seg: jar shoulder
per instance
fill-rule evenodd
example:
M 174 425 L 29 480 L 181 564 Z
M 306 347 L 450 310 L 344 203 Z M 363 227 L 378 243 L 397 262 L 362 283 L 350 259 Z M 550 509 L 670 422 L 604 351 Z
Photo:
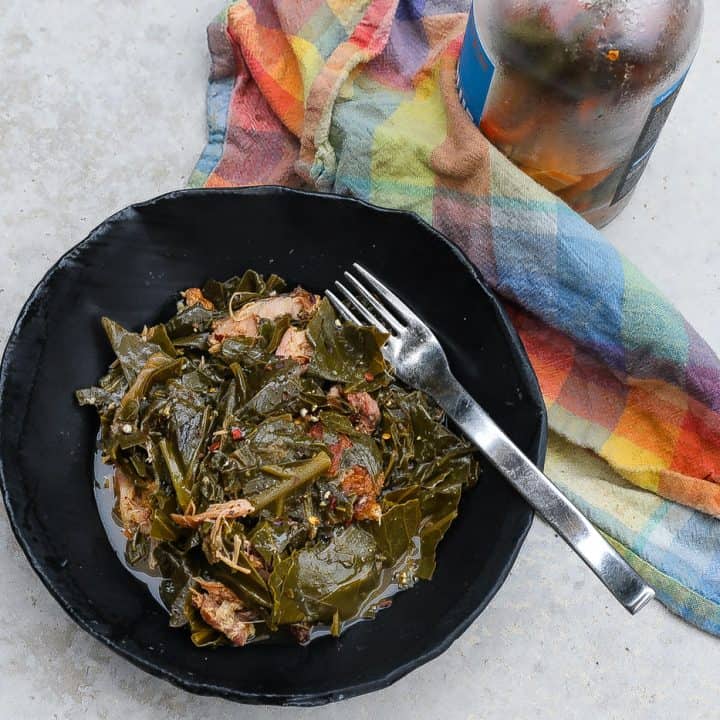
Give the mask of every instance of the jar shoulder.
M 634 79 L 661 82 L 676 72 L 683 73 L 692 61 L 698 46 L 702 27 L 704 7 L 703 0 L 474 0 L 473 7 L 475 29 L 483 45 L 494 62 L 528 70 L 531 74 L 562 78 L 579 72 L 598 75 L 607 85 L 622 84 Z

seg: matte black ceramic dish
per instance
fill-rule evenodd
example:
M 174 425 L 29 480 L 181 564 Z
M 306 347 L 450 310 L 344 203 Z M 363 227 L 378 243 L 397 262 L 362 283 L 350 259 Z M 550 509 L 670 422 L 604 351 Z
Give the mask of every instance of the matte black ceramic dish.
M 193 647 L 185 631 L 169 629 L 165 614 L 145 588 L 126 572 L 108 543 L 94 503 L 92 458 L 98 425 L 96 413 L 75 405 L 72 390 L 95 383 L 112 358 L 98 320 L 105 314 L 131 328 L 171 316 L 177 291 L 214 277 L 222 279 L 248 268 L 275 273 L 320 292 L 358 260 L 400 293 L 437 332 L 460 379 L 528 455 L 541 465 L 546 443 L 546 417 L 534 374 L 503 310 L 463 256 L 448 241 L 412 215 L 377 209 L 349 199 L 300 193 L 277 188 L 179 192 L 123 210 L 98 227 L 49 271 L 25 305 L 7 346 L 0 376 L 0 466 L 4 497 L 13 530 L 35 571 L 55 598 L 80 626 L 139 667 L 193 692 L 218 695 L 241 702 L 308 705 L 319 704 L 382 688 L 444 651 L 480 613 L 504 581 L 532 521 L 532 510 L 495 472 L 486 469 L 479 485 L 462 498 L 460 515 L 439 547 L 436 577 L 400 595 L 376 620 L 354 626 L 338 640 L 324 637 L 305 647 L 260 643 L 241 649 L 204 650 Z

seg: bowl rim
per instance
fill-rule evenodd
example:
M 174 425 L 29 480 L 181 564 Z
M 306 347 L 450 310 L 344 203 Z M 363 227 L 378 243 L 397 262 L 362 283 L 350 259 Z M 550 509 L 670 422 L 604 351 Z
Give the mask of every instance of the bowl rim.
M 197 695 L 214 696 L 242 703 L 307 707 L 317 706 L 384 689 L 414 670 L 445 652 L 481 614 L 506 580 L 532 525 L 535 511 L 520 497 L 526 508 L 524 525 L 502 570 L 482 602 L 442 640 L 407 662 L 387 672 L 383 676 L 337 690 L 305 694 L 271 694 L 242 691 L 200 680 L 193 680 L 136 654 L 98 629 L 67 600 L 46 573 L 42 561 L 35 556 L 16 518 L 6 478 L 8 471 L 4 455 L 0 452 L 0 490 L 13 534 L 33 570 L 53 598 L 73 621 L 88 634 L 137 667 L 182 689 Z M 231 195 L 259 195 L 288 194 L 313 199 L 317 198 L 363 206 L 375 212 L 409 217 L 422 228 L 435 236 L 454 254 L 484 292 L 491 303 L 532 401 L 538 410 L 537 451 L 530 458 L 542 469 L 544 464 L 548 435 L 547 411 L 536 376 L 523 345 L 498 297 L 463 251 L 440 232 L 414 212 L 382 207 L 357 198 L 329 193 L 295 189 L 277 185 L 260 185 L 244 187 L 222 188 L 188 188 L 171 191 L 140 202 L 133 203 L 115 212 L 91 230 L 86 237 L 67 250 L 54 262 L 37 283 L 23 305 L 8 337 L 0 363 L 0 413 L 5 408 L 9 369 L 27 314 L 39 294 L 53 276 L 64 269 L 65 264 L 92 242 L 109 225 L 123 218 L 129 212 L 186 196 Z

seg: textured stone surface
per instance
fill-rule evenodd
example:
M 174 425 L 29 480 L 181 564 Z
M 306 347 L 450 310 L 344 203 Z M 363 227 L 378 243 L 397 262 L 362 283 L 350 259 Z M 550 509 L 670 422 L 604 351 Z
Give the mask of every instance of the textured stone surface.
M 376 717 L 489 719 L 500 718 L 715 718 L 720 642 L 685 625 L 656 604 L 632 619 L 611 601 L 594 578 L 548 529 L 537 520 L 510 578 L 486 612 L 446 654 L 385 691 L 320 710 L 252 709 L 213 699 L 193 697 L 139 671 L 76 628 L 45 591 L 16 546 L 3 512 L 0 516 L 0 614 L 0 718 L 78 718 L 83 716 L 112 719 L 239 718 L 310 717 L 323 719 Z M 3 0 L 0 29 L 0 345 L 4 342 L 23 301 L 52 262 L 110 213 L 134 201 L 183 186 L 204 141 L 204 85 L 208 68 L 203 27 L 219 8 L 222 0 L 113 0 Z M 625 215 L 607 230 L 607 235 L 656 281 L 715 347 L 720 351 L 720 223 L 717 216 L 720 128 L 720 6 L 709 0 L 707 32 L 697 63 L 636 196 Z

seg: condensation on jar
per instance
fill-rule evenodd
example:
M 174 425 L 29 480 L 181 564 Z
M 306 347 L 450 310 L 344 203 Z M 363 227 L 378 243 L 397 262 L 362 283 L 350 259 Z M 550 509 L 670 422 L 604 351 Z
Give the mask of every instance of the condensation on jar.
M 458 89 L 465 108 L 489 140 L 527 174 L 555 193 L 599 228 L 612 220 L 627 204 L 645 168 L 697 51 L 703 16 L 702 0 L 474 0 L 458 66 Z

